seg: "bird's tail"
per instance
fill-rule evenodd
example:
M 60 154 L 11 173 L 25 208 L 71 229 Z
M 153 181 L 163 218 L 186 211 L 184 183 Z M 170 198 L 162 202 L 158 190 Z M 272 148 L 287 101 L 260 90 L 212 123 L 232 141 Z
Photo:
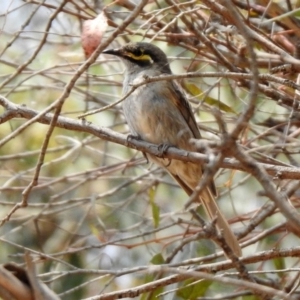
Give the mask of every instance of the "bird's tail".
M 212 194 L 209 188 L 208 188 L 201 194 L 200 198 L 205 210 L 209 217 L 213 220 L 216 218 L 216 224 L 218 228 L 221 232 L 224 238 L 228 245 L 234 253 L 238 256 L 242 256 L 242 251 L 240 246 L 236 237 L 233 233 L 227 221 L 217 205 L 215 198 Z

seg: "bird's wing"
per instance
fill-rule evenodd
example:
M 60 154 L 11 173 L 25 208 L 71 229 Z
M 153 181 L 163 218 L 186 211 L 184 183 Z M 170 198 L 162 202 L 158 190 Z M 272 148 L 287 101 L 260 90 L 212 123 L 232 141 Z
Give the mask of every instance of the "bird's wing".
M 208 187 L 203 190 L 199 198 L 204 207 L 208 216 L 213 220 L 216 218 L 216 224 L 220 231 L 222 231 L 224 237 L 228 244 L 237 256 L 241 256 L 242 252 L 238 242 L 227 221 L 218 207 L 215 198 L 216 194 L 216 190 L 213 180 L 208 185 Z M 201 137 L 192 109 L 184 94 L 176 84 L 173 82 L 170 84 L 166 84 L 162 90 L 167 93 L 163 97 L 168 96 L 168 99 L 181 114 L 182 118 L 188 126 L 194 138 L 200 139 Z M 193 169 L 193 166 L 182 162 L 172 161 L 169 167 L 164 167 L 169 171 L 170 175 L 174 178 L 187 194 L 191 195 L 197 185 L 197 180 L 200 180 L 202 173 L 202 168 L 196 165 L 196 172 L 194 172 L 199 178 L 190 177 L 193 172 L 190 173 L 187 168 Z M 176 170 L 183 168 L 184 172 L 179 173 L 178 171 L 174 171 L 174 167 Z M 159 159 L 154 159 L 159 162 Z
M 168 95 L 171 95 L 171 100 L 181 114 L 183 118 L 188 125 L 195 139 L 201 139 L 201 135 L 195 118 L 190 104 L 187 100 L 184 93 L 180 88 L 175 82 L 171 82 L 173 83 L 171 85 L 167 85 L 168 91 Z M 209 189 L 210 187 L 211 193 L 215 196 L 217 196 L 217 191 L 215 185 L 213 181 L 212 180 L 209 184 Z M 178 178 L 176 179 L 187 193 L 187 188 L 183 186 L 187 184 L 180 183 Z
M 174 82 L 172 82 L 172 84 L 168 86 L 169 90 L 169 94 L 173 96 L 171 99 L 174 104 L 180 112 L 184 119 L 188 125 L 195 138 L 199 139 L 201 138 L 201 134 L 200 133 L 191 107 L 185 96 L 183 91 L 181 91 L 180 87 Z

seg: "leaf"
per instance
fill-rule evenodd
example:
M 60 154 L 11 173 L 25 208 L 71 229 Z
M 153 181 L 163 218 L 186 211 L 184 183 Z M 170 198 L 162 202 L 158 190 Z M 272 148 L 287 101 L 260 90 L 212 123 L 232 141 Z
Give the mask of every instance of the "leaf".
M 201 101 L 203 101 L 208 104 L 214 107 L 216 107 L 225 112 L 236 113 L 231 107 L 220 101 L 211 97 L 207 96 L 203 99 L 202 94 L 203 96 L 203 91 L 198 87 L 195 84 L 191 83 L 184 82 L 183 86 L 191 95 L 195 97 Z
M 141 300 L 157 300 L 161 298 L 157 297 L 164 291 L 163 287 L 160 287 L 155 289 L 149 293 L 144 293 L 140 299 Z M 153 282 L 156 279 L 154 275 L 147 275 L 146 278 L 147 278 L 145 283 Z
M 149 191 L 149 195 L 150 203 L 152 210 L 152 215 L 154 223 L 154 227 L 157 228 L 159 226 L 160 218 L 160 209 L 155 202 L 154 197 L 155 199 L 155 192 L 156 192 L 155 188 L 151 188 Z
M 276 269 L 277 270 L 281 270 L 286 268 L 285 262 L 284 258 L 280 257 L 275 258 L 273 259 L 273 263 Z
M 150 293 L 143 294 L 140 300 L 155 300 L 159 299 L 158 296 L 160 294 L 164 291 L 163 287 L 160 287 L 154 290 Z M 150 261 L 153 264 L 158 265 L 166 263 L 161 253 L 157 253 L 159 254 L 154 255 Z M 151 273 L 152 274 L 147 274 L 145 278 L 145 283 L 148 283 L 153 281 L 154 280 L 155 280 L 156 275 Z
M 212 283 L 212 281 L 206 280 L 202 280 L 198 281 L 194 284 L 192 283 L 196 281 L 193 279 L 189 279 L 185 281 L 184 281 L 183 285 L 185 285 L 183 287 L 179 289 L 176 293 L 176 295 L 184 299 L 190 299 L 188 300 L 196 299 L 205 295 L 209 287 Z
M 89 58 L 92 54 L 97 48 L 100 43 L 107 28 L 107 19 L 104 13 L 102 12 L 94 19 L 90 20 L 86 20 L 83 24 L 82 30 L 81 37 L 82 46 L 84 50 L 86 58 Z
M 156 265 L 160 265 L 165 263 L 165 261 L 161 253 L 157 253 L 159 254 L 154 255 L 150 261 L 152 264 Z

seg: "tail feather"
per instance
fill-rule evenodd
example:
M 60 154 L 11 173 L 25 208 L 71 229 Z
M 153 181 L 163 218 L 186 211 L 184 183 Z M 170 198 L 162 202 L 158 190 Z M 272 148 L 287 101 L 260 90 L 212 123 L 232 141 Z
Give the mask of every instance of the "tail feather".
M 216 202 L 214 197 L 209 189 L 207 189 L 201 194 L 200 198 L 205 210 L 207 214 L 212 220 L 216 218 L 216 224 L 218 228 L 222 233 L 223 236 L 227 243 L 234 253 L 238 256 L 242 256 L 242 251 L 236 237 L 233 233 L 227 221 L 222 213 L 219 208 Z
M 217 219 L 216 222 L 217 227 L 222 234 L 226 241 L 228 245 L 237 256 L 242 256 L 242 251 L 240 247 L 239 243 L 236 237 L 233 233 L 226 219 L 220 210 L 216 202 L 215 197 L 213 194 L 215 191 L 214 185 L 212 190 L 210 186 L 204 190 L 199 197 L 200 203 L 202 203 L 207 215 L 212 220 Z M 192 186 L 197 186 L 197 181 L 188 183 L 187 178 L 184 182 L 181 177 L 176 174 L 169 172 L 172 176 L 178 183 L 188 195 L 192 195 L 193 191 Z

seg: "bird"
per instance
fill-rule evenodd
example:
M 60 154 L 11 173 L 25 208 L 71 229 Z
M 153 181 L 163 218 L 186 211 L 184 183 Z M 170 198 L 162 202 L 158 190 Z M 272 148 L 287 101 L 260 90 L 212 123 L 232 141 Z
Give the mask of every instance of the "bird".
M 173 146 L 188 151 L 197 151 L 195 144 L 190 141 L 202 138 L 194 115 L 190 104 L 185 94 L 174 80 L 149 82 L 134 89 L 131 86 L 144 82 L 146 78 L 172 74 L 166 54 L 160 48 L 153 44 L 145 42 L 137 42 L 135 43 L 129 43 L 119 48 L 103 50 L 103 53 L 113 55 L 119 57 L 125 66 L 125 71 L 123 85 L 123 95 L 128 95 L 123 102 L 123 109 L 124 115 L 132 136 L 150 143 L 160 145 Z M 173 159 L 172 160 L 145 153 L 147 159 L 167 170 L 168 172 L 190 197 L 201 179 L 203 172 L 203 166 L 190 162 L 185 162 Z M 200 195 L 198 202 L 202 204 L 206 213 L 211 220 L 216 220 L 216 224 L 218 229 L 222 234 L 227 244 L 236 256 L 242 256 L 241 248 L 226 219 L 220 210 L 215 199 L 217 193 L 213 180 L 203 191 Z

